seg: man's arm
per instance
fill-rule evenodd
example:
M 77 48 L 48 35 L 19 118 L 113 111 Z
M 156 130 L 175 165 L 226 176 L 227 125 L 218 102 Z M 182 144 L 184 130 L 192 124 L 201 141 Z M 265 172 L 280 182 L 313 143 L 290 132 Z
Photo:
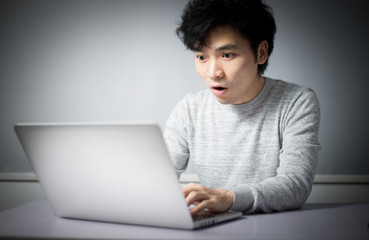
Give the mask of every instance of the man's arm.
M 212 189 L 202 186 L 200 187 L 192 184 L 184 188 L 187 203 L 198 205 L 193 209 L 193 213 L 200 211 L 205 207 L 212 211 L 223 211 L 229 209 L 236 211 L 257 212 L 264 212 L 279 211 L 301 207 L 304 204 L 310 193 L 314 178 L 317 165 L 318 153 L 320 149 L 320 145 L 318 141 L 318 136 L 320 117 L 319 103 L 314 92 L 307 89 L 294 101 L 290 103 L 288 109 L 282 118 L 282 147 L 280 151 L 279 162 L 279 167 L 275 176 L 256 183 L 241 183 L 236 186 L 219 189 Z M 179 131 L 179 133 L 172 134 L 182 128 L 187 120 L 182 120 L 186 116 L 185 112 L 177 111 L 179 113 L 173 115 L 167 125 L 167 140 L 173 135 L 173 139 L 179 137 L 175 143 L 171 148 L 172 153 L 176 147 L 175 158 L 175 166 L 178 172 L 183 171 L 187 165 L 189 154 L 185 139 L 185 131 Z
M 187 108 L 187 102 L 185 97 L 176 105 L 167 121 L 165 126 L 164 137 L 167 147 L 169 153 L 173 164 L 179 179 L 181 173 L 185 171 L 187 167 L 190 154 L 189 153 L 187 137 L 188 133 L 188 128 L 189 116 Z
M 319 104 L 314 92 L 310 90 L 306 90 L 293 102 L 291 102 L 288 110 L 283 117 L 282 142 L 279 159 L 280 164 L 275 177 L 269 178 L 257 183 L 240 183 L 239 185 L 222 189 L 212 189 L 199 185 L 190 184 L 183 189 L 188 203 L 197 205 L 193 210 L 193 214 L 205 208 L 215 212 L 224 211 L 230 209 L 235 211 L 258 212 L 264 212 L 279 211 L 297 208 L 304 204 L 310 193 L 314 178 L 317 165 L 318 153 L 320 149 L 320 145 L 318 141 L 318 135 L 320 116 Z
M 320 113 L 319 104 L 315 94 L 312 90 L 306 89 L 295 101 L 290 103 L 289 108 L 283 117 L 282 140 L 281 138 L 282 145 L 279 158 L 279 165 L 276 176 L 254 184 L 243 184 L 227 189 L 235 194 L 234 204 L 231 209 L 236 211 L 259 212 L 264 212 L 279 211 L 301 207 L 305 202 L 310 194 L 317 166 L 318 154 L 320 147 L 318 136 L 320 120 Z

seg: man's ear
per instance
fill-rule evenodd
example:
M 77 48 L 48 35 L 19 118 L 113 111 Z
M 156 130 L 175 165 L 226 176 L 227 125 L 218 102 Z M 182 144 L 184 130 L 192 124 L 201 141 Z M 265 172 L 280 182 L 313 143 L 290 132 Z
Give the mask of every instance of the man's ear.
M 268 48 L 269 46 L 266 40 L 264 40 L 259 44 L 258 48 L 257 57 L 257 63 L 260 65 L 264 64 L 267 61 L 268 57 Z

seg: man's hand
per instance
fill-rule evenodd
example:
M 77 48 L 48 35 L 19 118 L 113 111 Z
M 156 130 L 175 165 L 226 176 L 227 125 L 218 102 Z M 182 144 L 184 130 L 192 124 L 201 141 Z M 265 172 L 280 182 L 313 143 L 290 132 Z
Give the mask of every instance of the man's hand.
M 232 206 L 234 197 L 233 193 L 224 189 L 213 189 L 197 184 L 191 183 L 183 187 L 183 192 L 186 198 L 186 201 L 188 205 L 194 204 L 196 206 L 190 210 L 191 214 L 193 215 L 197 213 L 206 208 L 211 212 L 223 212 L 228 210 Z

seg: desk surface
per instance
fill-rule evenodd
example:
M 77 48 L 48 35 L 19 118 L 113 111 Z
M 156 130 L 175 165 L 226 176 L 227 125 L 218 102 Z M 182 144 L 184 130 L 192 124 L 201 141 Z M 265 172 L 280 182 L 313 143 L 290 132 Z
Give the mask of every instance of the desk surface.
M 54 238 L 113 239 L 235 239 L 369 239 L 369 203 L 363 204 L 305 204 L 303 208 L 298 210 L 267 214 L 258 214 L 248 215 L 233 221 L 194 231 L 147 227 L 88 221 L 64 219 L 55 215 L 47 200 L 42 199 L 0 213 L 0 237 L 31 238 Z

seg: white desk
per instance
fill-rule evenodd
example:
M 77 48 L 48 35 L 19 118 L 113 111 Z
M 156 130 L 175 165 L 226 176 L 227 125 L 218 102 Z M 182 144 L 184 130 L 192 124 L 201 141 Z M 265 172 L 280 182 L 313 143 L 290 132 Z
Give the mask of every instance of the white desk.
M 4 211 L 0 213 L 0 238 L 52 238 L 75 239 L 79 238 L 88 239 L 369 239 L 369 203 L 365 204 L 306 204 L 302 209 L 277 213 L 247 215 L 240 219 L 203 229 L 193 231 L 147 227 L 77 220 L 63 219 L 55 215 L 47 200 L 38 200 L 22 206 Z

